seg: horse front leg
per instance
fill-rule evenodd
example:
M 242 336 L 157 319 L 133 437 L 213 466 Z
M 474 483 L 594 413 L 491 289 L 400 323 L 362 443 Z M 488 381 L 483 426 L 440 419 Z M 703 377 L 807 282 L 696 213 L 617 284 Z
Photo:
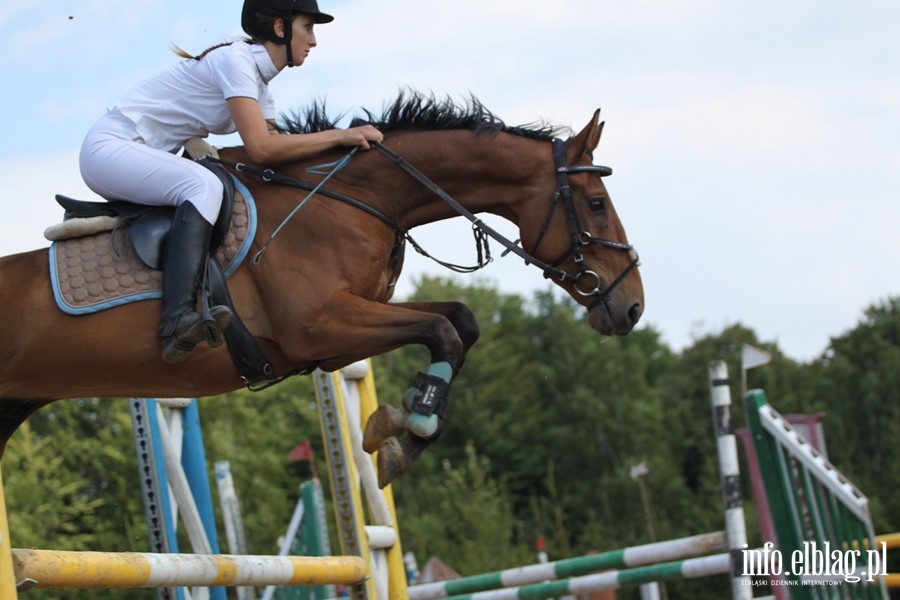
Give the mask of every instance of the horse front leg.
M 370 453 L 378 451 L 378 469 L 379 485 L 383 487 L 406 472 L 422 452 L 439 438 L 445 426 L 451 383 L 462 367 L 467 352 L 478 339 L 479 331 L 476 319 L 467 306 L 457 302 L 433 302 L 429 303 L 405 303 L 396 305 L 421 312 L 443 316 L 452 326 L 464 350 L 453 361 L 443 351 L 440 344 L 429 346 L 431 361 L 424 371 L 417 374 L 404 394 L 400 407 L 382 405 L 371 415 L 366 424 L 363 439 L 363 449 Z

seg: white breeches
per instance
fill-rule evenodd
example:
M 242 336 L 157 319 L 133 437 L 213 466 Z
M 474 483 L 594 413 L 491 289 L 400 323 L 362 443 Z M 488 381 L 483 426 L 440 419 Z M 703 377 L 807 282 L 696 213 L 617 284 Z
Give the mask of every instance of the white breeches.
M 116 111 L 111 111 L 98 121 L 85 137 L 80 154 L 80 166 L 82 177 L 90 189 L 108 200 L 126 200 L 142 204 L 176 206 L 186 201 L 192 203 L 208 222 L 214 223 L 220 210 L 223 191 L 223 185 L 216 175 L 199 164 L 164 151 L 148 147 L 136 132 L 132 122 Z

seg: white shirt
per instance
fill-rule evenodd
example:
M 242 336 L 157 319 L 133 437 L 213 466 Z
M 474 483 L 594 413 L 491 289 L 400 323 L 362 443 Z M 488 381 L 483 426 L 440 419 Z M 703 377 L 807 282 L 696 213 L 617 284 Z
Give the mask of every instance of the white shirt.
M 175 153 L 190 137 L 205 137 L 209 134 L 229 134 L 237 130 L 225 100 L 234 97 L 249 97 L 259 101 L 265 120 L 276 119 L 276 113 L 273 99 L 268 89 L 268 83 L 279 72 L 263 46 L 240 41 L 215 49 L 199 60 L 187 59 L 148 79 L 117 101 L 111 110 L 117 110 L 135 124 L 136 131 L 149 147 Z

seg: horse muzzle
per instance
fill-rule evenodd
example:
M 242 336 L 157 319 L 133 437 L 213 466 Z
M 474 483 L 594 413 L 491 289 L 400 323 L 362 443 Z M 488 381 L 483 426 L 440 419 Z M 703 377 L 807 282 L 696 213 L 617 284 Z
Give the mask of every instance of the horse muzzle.
M 607 336 L 624 336 L 631 332 L 640 319 L 643 312 L 643 304 L 641 300 L 637 299 L 622 301 L 618 298 L 608 298 L 595 304 L 588 312 L 587 319 L 590 326 L 599 334 Z

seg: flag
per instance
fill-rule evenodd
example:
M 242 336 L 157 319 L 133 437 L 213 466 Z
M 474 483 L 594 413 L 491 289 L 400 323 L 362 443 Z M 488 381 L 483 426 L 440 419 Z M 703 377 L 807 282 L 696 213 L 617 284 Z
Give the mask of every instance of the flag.
M 744 343 L 742 351 L 742 370 L 746 371 L 753 368 L 767 364 L 772 361 L 772 355 L 768 352 Z
M 310 443 L 308 440 L 304 440 L 297 445 L 289 454 L 289 460 L 294 462 L 307 461 L 312 461 L 312 451 Z
M 648 474 L 649 470 L 647 466 L 645 461 L 642 462 L 630 468 L 630 477 L 635 480 L 636 480 Z

